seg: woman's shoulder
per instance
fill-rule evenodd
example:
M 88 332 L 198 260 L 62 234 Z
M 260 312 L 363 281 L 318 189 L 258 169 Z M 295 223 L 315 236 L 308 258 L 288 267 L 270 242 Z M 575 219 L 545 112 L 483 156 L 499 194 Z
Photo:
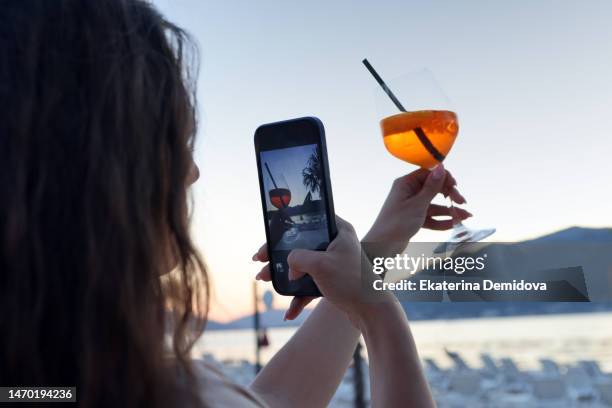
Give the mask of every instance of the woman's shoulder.
M 199 384 L 202 398 L 208 406 L 215 407 L 235 406 L 246 407 L 266 407 L 265 402 L 250 390 L 247 388 L 235 383 L 223 373 L 219 367 L 202 360 L 193 360 L 192 365 Z

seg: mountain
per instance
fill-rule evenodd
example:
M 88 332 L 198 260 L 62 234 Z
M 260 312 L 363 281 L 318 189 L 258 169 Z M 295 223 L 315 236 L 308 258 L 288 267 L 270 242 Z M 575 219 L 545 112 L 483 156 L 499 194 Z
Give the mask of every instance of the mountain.
M 487 253 L 488 257 L 487 264 L 492 263 L 494 269 L 505 270 L 506 276 L 511 278 L 522 273 L 527 278 L 532 271 L 541 271 L 580 267 L 584 275 L 584 286 L 591 302 L 530 302 L 524 301 L 502 302 L 456 302 L 448 303 L 402 302 L 408 316 L 413 320 L 466 318 L 504 316 L 568 313 L 586 313 L 612 310 L 612 228 L 595 229 L 578 227 L 572 227 L 530 240 L 514 243 L 477 244 L 479 254 Z M 479 255 L 472 252 L 471 256 Z
M 483 245 L 481 250 L 485 250 L 500 263 L 511 263 L 527 270 L 536 270 L 580 265 L 583 269 L 587 288 L 592 302 L 454 302 L 450 303 L 430 302 L 401 302 L 410 320 L 453 319 L 504 316 L 568 313 L 586 313 L 612 310 L 612 266 L 612 228 L 595 228 L 572 227 L 533 239 L 514 243 L 500 244 L 494 243 Z M 274 309 L 260 313 L 262 327 L 290 327 L 300 325 L 307 317 L 310 311 L 305 309 L 296 321 L 283 322 L 284 310 Z M 226 324 L 210 321 L 207 330 L 234 329 L 252 329 L 254 316 L 250 315 L 230 322 Z
M 589 242 L 612 243 L 612 228 L 586 228 L 575 226 L 552 233 L 547 235 L 523 242 Z

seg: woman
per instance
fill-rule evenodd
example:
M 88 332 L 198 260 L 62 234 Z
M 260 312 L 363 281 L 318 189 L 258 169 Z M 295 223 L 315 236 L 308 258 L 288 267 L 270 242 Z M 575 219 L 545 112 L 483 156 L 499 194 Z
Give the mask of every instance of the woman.
M 149 4 L 138 0 L 13 0 L 3 2 L 0 8 L 0 311 L 0 386 L 76 386 L 79 405 L 88 407 L 235 406 L 323 406 L 329 401 L 347 366 L 360 332 L 364 335 L 370 357 L 374 406 L 426 406 L 432 403 L 403 311 L 390 296 L 374 304 L 364 303 L 358 290 L 360 246 L 351 225 L 339 219 L 339 235 L 326 252 L 294 251 L 288 260 L 293 278 L 309 273 L 326 296 L 298 332 L 262 371 L 248 390 L 233 385 L 210 369 L 190 361 L 189 350 L 202 332 L 208 304 L 207 274 L 188 234 L 188 186 L 199 177 L 191 156 L 196 126 L 188 34 L 161 17 Z M 453 196 L 456 202 L 463 202 L 451 176 L 441 166 L 431 173 L 420 170 L 397 180 L 366 240 L 397 243 L 402 248 L 420 227 L 449 229 L 452 221 L 436 221 L 430 217 L 449 214 L 448 208 L 429 204 L 438 191 Z M 286 318 L 295 318 L 310 299 L 293 299 Z M 263 246 L 253 258 L 266 263 L 267 255 Z M 269 281 L 269 269 L 265 267 L 257 278 Z M 460 211 L 457 216 L 462 219 L 470 214 Z

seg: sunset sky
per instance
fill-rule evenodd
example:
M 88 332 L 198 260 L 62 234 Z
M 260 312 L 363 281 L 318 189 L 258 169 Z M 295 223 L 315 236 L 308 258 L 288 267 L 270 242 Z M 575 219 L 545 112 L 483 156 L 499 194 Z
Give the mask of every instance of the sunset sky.
M 606 1 L 421 1 L 330 1 L 242 0 L 217 2 L 197 0 L 155 0 L 164 14 L 196 36 L 201 52 L 199 95 L 200 131 L 195 156 L 203 174 L 194 189 L 195 209 L 193 232 L 209 266 L 215 290 L 212 319 L 228 320 L 250 312 L 252 279 L 260 267 L 249 259 L 265 239 L 252 135 L 259 124 L 308 115 L 319 117 L 325 124 L 336 213 L 353 223 L 359 234 L 364 234 L 373 220 L 394 178 L 416 169 L 386 153 L 378 126 L 376 85 L 360 62 L 366 56 L 384 77 L 393 77 L 424 68 L 433 72 L 459 116 L 460 134 L 445 164 L 453 172 L 474 216 L 469 225 L 497 227 L 493 240 L 510 241 L 536 236 L 574 225 L 598 227 L 610 226 L 612 196 L 609 177 L 612 172 L 612 46 L 612 2 Z M 421 232 L 415 240 L 444 241 L 447 233 Z

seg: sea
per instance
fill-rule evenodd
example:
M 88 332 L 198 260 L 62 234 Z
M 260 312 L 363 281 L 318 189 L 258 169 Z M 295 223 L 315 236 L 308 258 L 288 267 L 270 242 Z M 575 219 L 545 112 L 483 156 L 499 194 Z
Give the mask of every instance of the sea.
M 480 355 L 485 352 L 495 358 L 512 358 L 521 369 L 528 370 L 537 369 L 541 358 L 551 359 L 561 364 L 569 364 L 582 360 L 596 360 L 604 371 L 612 373 L 612 312 L 601 312 L 597 313 L 560 314 L 528 316 L 416 321 L 410 324 L 421 358 L 433 358 L 441 368 L 452 366 L 452 362 L 447 355 L 446 350 L 459 353 L 469 365 L 475 368 L 481 367 Z M 253 330 L 218 330 L 205 332 L 193 349 L 194 357 L 200 357 L 206 353 L 211 354 L 219 361 L 232 362 L 246 361 L 252 364 L 255 360 L 255 336 Z M 264 364 L 283 346 L 296 331 L 296 327 L 268 329 L 269 346 L 262 349 L 260 361 Z

